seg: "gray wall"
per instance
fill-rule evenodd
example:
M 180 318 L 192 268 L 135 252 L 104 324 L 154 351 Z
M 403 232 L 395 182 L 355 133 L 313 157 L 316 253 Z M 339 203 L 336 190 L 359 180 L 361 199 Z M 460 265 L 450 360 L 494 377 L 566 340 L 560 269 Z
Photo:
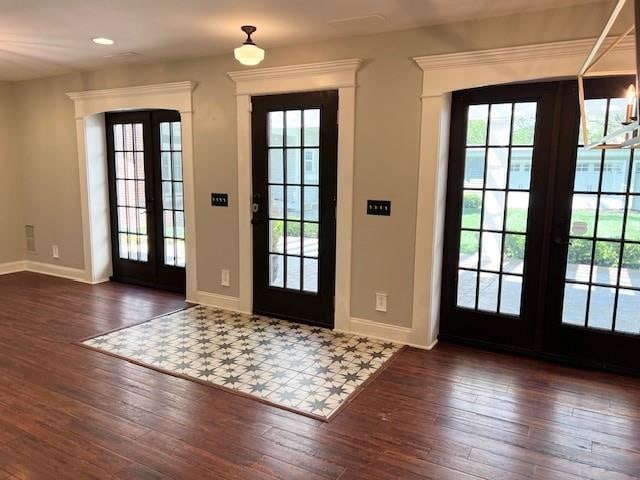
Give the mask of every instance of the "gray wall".
M 278 49 L 268 49 L 264 67 L 359 57 L 365 61 L 358 75 L 353 233 L 352 316 L 404 326 L 411 322 L 419 144 L 421 72 L 412 60 L 413 56 L 591 37 L 597 34 L 611 7 L 606 3 L 500 18 L 314 43 Z M 24 192 L 24 221 L 36 225 L 40 249 L 31 259 L 50 263 L 52 243 L 60 246 L 60 265 L 83 268 L 78 170 L 73 104 L 65 92 L 187 80 L 199 82 L 194 97 L 194 139 L 196 179 L 196 213 L 198 256 L 198 290 L 234 296 L 238 294 L 238 245 L 236 143 L 236 120 L 234 86 L 225 73 L 240 68 L 230 53 L 223 56 L 123 67 L 15 83 L 18 161 L 22 172 Z M 393 201 L 393 216 L 389 218 L 365 216 L 366 198 L 384 198 Z M 230 208 L 211 208 L 210 192 L 230 192 Z M 386 291 L 389 295 L 388 314 L 375 312 L 375 291 Z M 220 272 L 224 267 L 231 270 L 232 288 L 219 286 Z
M 16 155 L 17 149 L 17 143 L 15 137 L 16 132 L 14 114 L 14 86 L 6 82 L 0 82 L 0 264 L 22 260 L 24 256 L 22 205 L 23 196 L 21 190 L 20 165 Z

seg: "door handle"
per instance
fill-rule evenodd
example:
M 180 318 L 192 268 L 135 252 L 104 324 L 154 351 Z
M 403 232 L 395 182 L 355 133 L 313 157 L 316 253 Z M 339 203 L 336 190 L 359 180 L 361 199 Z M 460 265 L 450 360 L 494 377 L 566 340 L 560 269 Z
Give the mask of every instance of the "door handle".
M 571 245 L 571 241 L 567 239 L 568 240 L 563 240 L 561 237 L 557 236 L 555 237 L 554 237 L 553 241 L 556 245 L 563 246 Z
M 261 219 L 259 214 L 261 211 L 261 195 L 258 193 L 253 193 L 253 200 L 251 208 L 253 214 L 251 222 L 253 225 L 263 223 L 265 220 Z

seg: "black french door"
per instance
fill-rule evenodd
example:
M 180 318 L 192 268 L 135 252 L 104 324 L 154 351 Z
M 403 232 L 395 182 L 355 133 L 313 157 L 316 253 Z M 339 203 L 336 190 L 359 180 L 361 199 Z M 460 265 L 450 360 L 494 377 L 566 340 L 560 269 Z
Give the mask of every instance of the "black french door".
M 330 327 L 333 326 L 335 275 L 336 198 L 337 190 L 337 115 L 338 97 L 336 91 L 328 91 L 252 97 L 253 177 L 253 307 L 255 313 Z
M 441 338 L 527 352 L 589 366 L 640 373 L 640 159 L 635 160 L 635 151 L 616 148 L 588 149 L 583 146 L 577 86 L 573 81 L 521 85 L 506 85 L 453 93 L 441 315 Z M 588 128 L 592 138 L 599 138 L 620 128 L 626 112 L 625 88 L 635 80 L 630 77 L 592 79 L 585 84 Z
M 185 228 L 180 114 L 176 111 L 155 110 L 111 113 L 106 113 L 105 120 L 107 139 L 107 156 L 111 221 L 113 280 L 178 291 L 185 291 Z
M 530 349 L 534 346 L 538 305 L 549 159 L 552 153 L 551 140 L 557 91 L 556 84 L 537 84 L 524 87 L 518 85 L 484 88 L 455 93 L 453 98 L 445 239 L 445 255 L 443 274 L 441 337 L 469 338 L 481 341 Z

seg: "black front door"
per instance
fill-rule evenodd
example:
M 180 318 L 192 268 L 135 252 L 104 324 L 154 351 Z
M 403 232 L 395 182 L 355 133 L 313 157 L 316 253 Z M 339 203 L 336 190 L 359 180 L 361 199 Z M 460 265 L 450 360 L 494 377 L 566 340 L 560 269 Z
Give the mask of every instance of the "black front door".
M 325 326 L 333 326 L 335 270 L 335 257 L 337 146 L 337 91 L 252 97 L 253 177 L 253 310 L 257 313 Z
M 185 226 L 183 193 L 181 129 L 179 112 L 158 110 L 115 113 L 107 113 L 105 119 L 106 125 L 112 248 L 113 280 L 179 291 L 185 291 Z

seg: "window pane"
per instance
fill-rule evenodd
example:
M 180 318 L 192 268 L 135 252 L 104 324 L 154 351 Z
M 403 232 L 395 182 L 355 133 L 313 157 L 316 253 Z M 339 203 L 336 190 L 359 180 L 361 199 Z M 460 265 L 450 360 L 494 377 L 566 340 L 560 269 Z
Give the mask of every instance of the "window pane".
M 300 273 L 300 257 L 291 256 L 287 256 L 286 259 L 287 263 L 286 282 L 286 288 L 299 290 L 301 277 Z
M 118 151 L 122 151 L 124 148 L 123 131 L 123 127 L 121 124 L 117 124 L 113 126 L 114 138 L 114 150 Z
M 139 255 L 138 236 L 134 234 L 130 234 L 128 235 L 129 241 L 129 259 L 138 261 Z
M 186 263 L 185 241 L 183 240 L 176 240 L 176 266 L 180 267 L 184 267 Z
M 293 111 L 286 111 L 286 146 L 301 146 L 301 123 L 302 119 L 301 112 L 302 111 L 297 110 Z
M 173 212 L 170 210 L 165 210 L 163 213 L 164 235 L 166 237 L 175 237 L 175 232 Z
M 527 190 L 530 188 L 533 148 L 512 148 L 511 153 L 511 162 L 509 174 L 509 188 L 517 190 Z
M 622 268 L 620 274 L 620 285 L 629 287 L 640 288 L 640 244 L 635 244 L 625 243 L 623 253 Z M 636 314 L 640 317 L 640 313 Z
M 320 126 L 320 109 L 309 109 L 304 111 L 304 146 L 319 146 Z
M 275 253 L 284 253 L 284 222 L 280 220 L 272 220 L 269 222 L 270 228 L 269 227 L 270 235 L 270 252 Z
M 184 212 L 180 211 L 174 211 L 175 219 L 175 237 L 179 239 L 184 239 L 185 235 L 184 228 L 185 230 L 184 216 Z
M 318 260 L 314 259 L 305 258 L 303 261 L 303 290 L 316 293 L 318 290 Z
M 145 185 L 145 181 L 137 181 L 136 183 L 137 201 L 137 206 L 143 209 L 146 205 Z
M 612 327 L 613 314 L 615 295 L 615 288 L 592 286 L 591 291 L 588 326 L 591 328 L 597 328 L 610 330 Z
M 480 235 L 479 232 L 471 231 L 466 231 L 462 230 L 460 234 L 460 249 L 459 266 L 467 268 L 478 268 L 479 250 L 479 239 Z
M 172 146 L 173 150 L 182 150 L 181 139 L 181 122 L 172 122 L 171 126 L 172 136 Z
M 597 241 L 595 246 L 594 265 L 592 273 L 592 282 L 610 285 L 617 285 L 617 279 L 620 251 L 620 243 L 612 242 Z
M 574 194 L 572 202 L 571 229 L 571 234 L 574 236 L 587 237 L 592 237 L 594 233 L 595 218 L 595 214 L 597 202 L 597 195 L 593 194 L 589 195 L 585 194 Z
M 284 255 L 270 255 L 270 260 L 269 285 L 275 287 L 284 287 Z
M 626 289 L 620 289 L 618 295 L 618 304 L 616 316 L 616 323 L 615 330 L 618 332 L 630 333 L 635 334 L 640 334 L 640 304 L 640 292 Z
M 124 150 L 127 151 L 133 151 L 133 125 L 131 124 L 125 124 L 124 126 L 123 124 L 124 140 Z
M 511 273 L 517 273 L 522 274 L 524 269 L 524 265 L 526 242 L 526 235 L 506 234 L 505 238 L 503 258 L 503 271 Z
M 627 149 L 612 149 L 603 151 L 605 156 L 602 177 L 602 185 L 601 190 L 604 192 L 626 192 L 629 171 L 631 150 Z
M 628 197 L 627 214 L 625 236 L 626 240 L 640 241 L 640 195 L 632 195 Z
M 468 111 L 467 140 L 467 146 L 480 145 L 486 145 L 487 127 L 488 105 L 470 105 Z
M 284 188 L 281 186 L 269 186 L 269 214 L 270 218 L 280 219 L 284 218 Z
M 475 272 L 464 270 L 458 270 L 458 277 L 457 298 L 456 305 L 465 308 L 475 308 L 476 291 L 477 281 L 477 272 Z
M 304 219 L 312 221 L 319 221 L 319 211 L 320 207 L 319 192 L 319 187 L 304 187 Z
M 462 222 L 461 226 L 464 228 L 480 228 L 480 217 L 483 195 L 482 191 L 465 191 L 463 193 L 463 203 Z
M 498 191 L 486 191 L 484 201 L 484 211 L 483 228 L 493 230 L 502 230 L 503 227 L 505 202 L 505 193 Z
M 607 238 L 620 239 L 622 235 L 622 227 L 623 227 L 625 203 L 626 199 L 624 195 L 601 195 L 600 200 L 599 213 L 597 229 L 597 237 L 602 238 Z
M 601 168 L 602 150 L 593 149 L 589 150 L 582 148 L 578 148 L 577 152 L 577 156 L 574 183 L 574 190 L 586 192 L 594 192 L 598 191 L 599 187 Z
M 162 201 L 163 205 L 162 205 L 164 209 L 173 209 L 172 182 L 162 181 Z
M 522 287 L 522 277 L 510 275 L 502 275 L 502 286 L 500 298 L 500 314 L 520 315 Z
M 171 180 L 172 176 L 171 153 L 169 152 L 163 152 L 161 155 L 161 174 L 162 180 Z
M 133 152 L 125 152 L 125 175 L 127 179 L 134 179 L 136 175 L 135 161 L 135 157 Z
M 128 237 L 126 233 L 120 233 L 118 237 L 119 237 L 119 257 L 123 259 L 127 259 L 128 257 Z
M 304 244 L 303 249 L 303 255 L 310 257 L 318 257 L 319 247 L 319 223 L 304 223 L 304 236 L 303 240 Z
M 126 174 L 125 170 L 125 166 L 124 153 L 120 152 L 116 152 L 115 154 L 116 172 L 116 178 L 125 178 Z
M 487 154 L 486 188 L 495 188 L 502 189 L 506 188 L 507 172 L 509 148 L 489 148 Z
M 290 255 L 301 255 L 301 222 L 292 222 L 288 221 L 286 224 L 286 253 Z
M 165 265 L 175 265 L 175 244 L 173 238 L 165 238 L 164 242 L 165 256 Z
M 269 166 L 268 183 L 283 183 L 283 174 L 284 170 L 283 161 L 283 149 L 269 149 L 269 154 L 268 162 Z
M 171 151 L 171 138 L 170 123 L 166 122 L 160 122 L 160 136 L 161 150 L 166 151 Z
M 495 104 L 491 106 L 490 119 L 489 142 L 490 145 L 508 145 L 510 138 L 512 104 Z
M 632 152 L 633 158 L 634 156 L 631 173 L 632 171 L 630 186 L 630 192 L 635 193 L 640 193 L 640 155 L 634 149 Z
M 138 237 L 139 243 L 138 241 L 139 255 L 139 261 L 146 262 L 148 261 L 148 236 L 146 235 L 139 235 Z
M 589 240 L 572 239 L 568 248 L 568 254 L 566 272 L 566 279 L 588 283 L 591 276 L 591 263 L 593 242 Z
M 484 232 L 482 234 L 481 259 L 481 269 L 487 270 L 498 271 L 500 268 L 502 252 L 502 234 L 498 233 Z
M 628 102 L 626 98 L 611 98 L 609 104 L 609 110 L 607 128 L 607 135 L 614 132 L 622 127 L 622 122 L 626 121 L 626 108 Z M 625 135 L 623 134 L 608 142 L 609 143 L 619 143 L 625 140 Z M 622 150 L 628 152 L 630 150 Z
M 174 192 L 174 208 L 178 210 L 184 210 L 184 201 L 183 186 L 182 182 L 173 182 Z
M 172 152 L 173 167 L 172 174 L 174 180 L 182 181 L 183 178 L 182 173 L 182 156 L 181 152 Z
M 604 131 L 606 115 L 607 103 L 607 99 L 589 99 L 585 101 L 585 107 L 587 122 L 588 122 L 587 127 L 589 134 L 589 142 L 592 143 L 600 138 L 604 137 Z M 578 141 L 582 144 L 583 140 L 582 123 L 580 121 L 580 132 Z
M 269 139 L 268 140 L 269 146 L 283 146 L 283 139 L 284 117 L 284 112 L 280 111 L 276 112 L 268 112 L 268 129 L 269 133 L 268 135 Z
M 528 102 L 526 103 L 516 103 L 514 107 L 514 112 L 512 142 L 513 145 L 533 145 L 535 129 L 536 117 L 537 103 L 533 102 Z
M 497 274 L 480 272 L 479 291 L 478 310 L 481 310 L 491 312 L 497 312 L 498 304 L 499 274 Z
M 297 220 L 301 220 L 301 188 L 296 186 L 287 186 L 287 196 L 286 200 L 287 204 L 287 219 Z
M 588 286 L 570 283 L 566 283 L 564 292 L 563 309 L 562 322 L 566 324 L 581 326 L 585 326 L 586 310 L 587 306 Z
M 464 182 L 464 188 L 483 188 L 485 157 L 485 148 L 467 148 L 466 151 L 465 165 Z
M 509 192 L 507 198 L 507 215 L 506 230 L 517 232 L 527 232 L 527 226 L 529 202 L 529 192 Z
M 286 170 L 287 183 L 292 184 L 301 184 L 301 156 L 300 149 L 294 148 L 296 149 L 288 148 L 286 151 L 286 159 L 287 163 Z
M 320 164 L 319 149 L 315 148 L 313 149 L 304 149 L 304 157 L 303 161 L 304 167 L 304 183 L 311 185 L 319 185 L 319 176 Z

